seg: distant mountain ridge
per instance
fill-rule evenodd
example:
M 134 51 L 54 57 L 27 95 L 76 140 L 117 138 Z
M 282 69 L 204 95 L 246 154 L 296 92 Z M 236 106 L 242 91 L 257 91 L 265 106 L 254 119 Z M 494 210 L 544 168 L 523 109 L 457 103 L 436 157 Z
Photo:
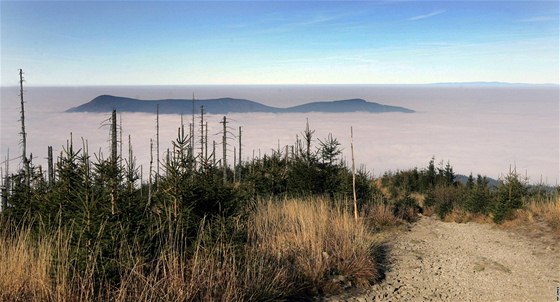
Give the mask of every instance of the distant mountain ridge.
M 416 111 L 402 107 L 385 105 L 373 102 L 368 102 L 362 99 L 354 99 L 331 101 L 312 102 L 301 105 L 285 108 L 281 108 L 269 106 L 253 101 L 244 99 L 224 98 L 219 98 L 215 99 L 196 99 L 194 102 L 194 109 L 195 113 L 199 112 L 202 105 L 207 114 L 248 113 L 256 112 L 267 113 L 296 113 L 319 112 L 339 113 L 346 112 L 364 112 L 379 113 L 390 112 L 413 113 Z M 193 110 L 193 101 L 188 99 L 176 99 L 146 100 L 108 95 L 100 95 L 89 102 L 76 107 L 70 108 L 65 112 L 109 112 L 114 109 L 120 112 L 136 112 L 153 113 L 156 109 L 156 105 L 159 105 L 159 112 L 163 114 L 191 114 Z
M 558 84 L 552 83 L 523 83 L 503 82 L 499 82 L 495 81 L 491 82 L 480 81 L 478 82 L 448 82 L 432 83 L 428 85 L 432 86 L 453 87 L 558 87 Z

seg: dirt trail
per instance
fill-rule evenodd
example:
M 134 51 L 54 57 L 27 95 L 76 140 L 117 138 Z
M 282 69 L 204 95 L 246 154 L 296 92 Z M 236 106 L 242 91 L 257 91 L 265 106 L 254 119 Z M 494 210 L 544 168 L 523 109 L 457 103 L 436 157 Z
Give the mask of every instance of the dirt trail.
M 560 285 L 560 251 L 558 241 L 549 235 L 532 238 L 496 228 L 489 224 L 465 223 L 446 223 L 431 217 L 423 217 L 407 232 L 398 236 L 392 244 L 390 255 L 391 266 L 384 281 L 360 296 L 331 298 L 330 301 L 550 301 L 556 301 L 556 287 Z

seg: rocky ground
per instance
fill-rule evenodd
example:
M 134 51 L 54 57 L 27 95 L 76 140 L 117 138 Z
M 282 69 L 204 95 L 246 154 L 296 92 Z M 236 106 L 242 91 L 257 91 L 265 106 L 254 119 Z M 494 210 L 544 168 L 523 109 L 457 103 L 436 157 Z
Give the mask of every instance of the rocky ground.
M 365 293 L 331 297 L 326 301 L 520 301 L 557 301 L 556 289 L 560 284 L 560 245 L 555 237 L 545 231 L 522 234 L 498 228 L 490 224 L 466 223 L 447 223 L 431 217 L 423 217 L 407 231 L 397 236 L 390 244 L 390 267 L 383 282 L 374 286 Z

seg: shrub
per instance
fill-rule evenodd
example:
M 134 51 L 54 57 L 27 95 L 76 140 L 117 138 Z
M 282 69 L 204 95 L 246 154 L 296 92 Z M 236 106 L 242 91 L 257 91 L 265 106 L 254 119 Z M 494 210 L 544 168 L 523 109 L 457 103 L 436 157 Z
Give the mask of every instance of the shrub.
M 527 187 L 525 183 L 520 180 L 520 176 L 514 172 L 510 172 L 502 182 L 498 188 L 496 199 L 493 210 L 493 220 L 497 223 L 501 223 L 510 216 L 513 210 L 520 209 L 523 205 L 523 198 L 527 193 Z
M 451 213 L 454 208 L 461 201 L 463 193 L 459 187 L 451 186 L 444 186 L 440 185 L 427 192 L 424 204 L 427 207 L 433 207 L 435 213 L 442 219 L 447 215 Z
M 399 197 L 394 201 L 393 210 L 393 215 L 398 218 L 410 222 L 415 221 L 420 208 L 418 204 L 416 199 L 409 194 L 404 195 Z
M 464 205 L 464 209 L 469 212 L 477 214 L 486 214 L 488 211 L 492 200 L 492 196 L 490 191 L 486 177 L 483 177 L 479 174 L 476 181 L 476 184 L 468 185 L 467 187 L 468 191 L 467 191 L 465 200 Z

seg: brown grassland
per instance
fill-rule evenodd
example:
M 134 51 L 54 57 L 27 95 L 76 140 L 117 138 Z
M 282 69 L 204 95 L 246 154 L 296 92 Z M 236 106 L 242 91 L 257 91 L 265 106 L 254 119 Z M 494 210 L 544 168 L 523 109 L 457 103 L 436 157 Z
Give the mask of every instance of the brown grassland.
M 265 300 L 341 292 L 346 287 L 364 287 L 379 279 L 383 271 L 383 243 L 379 235 L 371 231 L 362 220 L 355 221 L 352 214 L 324 199 L 295 199 L 277 202 L 261 200 L 247 222 L 248 241 L 244 246 L 235 245 L 231 239 L 220 237 L 209 243 L 207 233 L 210 227 L 202 222 L 192 255 L 188 255 L 178 247 L 161 252 L 154 265 L 137 259 L 127 259 L 126 247 L 122 250 L 123 265 L 129 265 L 117 289 L 95 283 L 93 277 L 98 259 L 92 254 L 86 273 L 78 273 L 72 269 L 71 247 L 65 232 L 61 230 L 51 235 L 32 236 L 26 228 L 14 229 L 3 228 L 0 239 L 0 301 L 75 301 L 94 300 L 137 301 L 246 300 Z
M 73 269 L 72 246 L 64 229 L 49 235 L 34 235 L 24 227 L 17 229 L 2 226 L 0 237 L 0 301 L 83 301 L 87 300 L 144 301 L 208 301 L 213 300 L 234 301 L 286 299 L 338 293 L 348 288 L 365 288 L 381 279 L 385 270 L 387 229 L 394 229 L 406 222 L 394 216 L 391 205 L 375 204 L 364 210 L 357 222 L 344 205 L 320 198 L 279 200 L 261 200 L 250 213 L 246 225 L 237 227 L 247 229 L 247 242 L 241 245 L 224 236 L 207 236 L 212 226 L 203 222 L 190 254 L 178 247 L 166 249 L 151 263 L 138 259 L 130 259 L 124 246 L 121 254 L 123 266 L 127 266 L 118 286 L 110 286 L 94 281 L 98 259 L 91 254 L 86 272 L 79 273 Z M 546 200 L 531 199 L 510 219 L 499 226 L 505 228 L 530 228 L 537 225 L 545 225 L 560 238 L 560 197 Z M 489 217 L 455 210 L 443 220 L 461 222 L 493 223 Z M 424 215 L 430 212 L 425 208 Z

